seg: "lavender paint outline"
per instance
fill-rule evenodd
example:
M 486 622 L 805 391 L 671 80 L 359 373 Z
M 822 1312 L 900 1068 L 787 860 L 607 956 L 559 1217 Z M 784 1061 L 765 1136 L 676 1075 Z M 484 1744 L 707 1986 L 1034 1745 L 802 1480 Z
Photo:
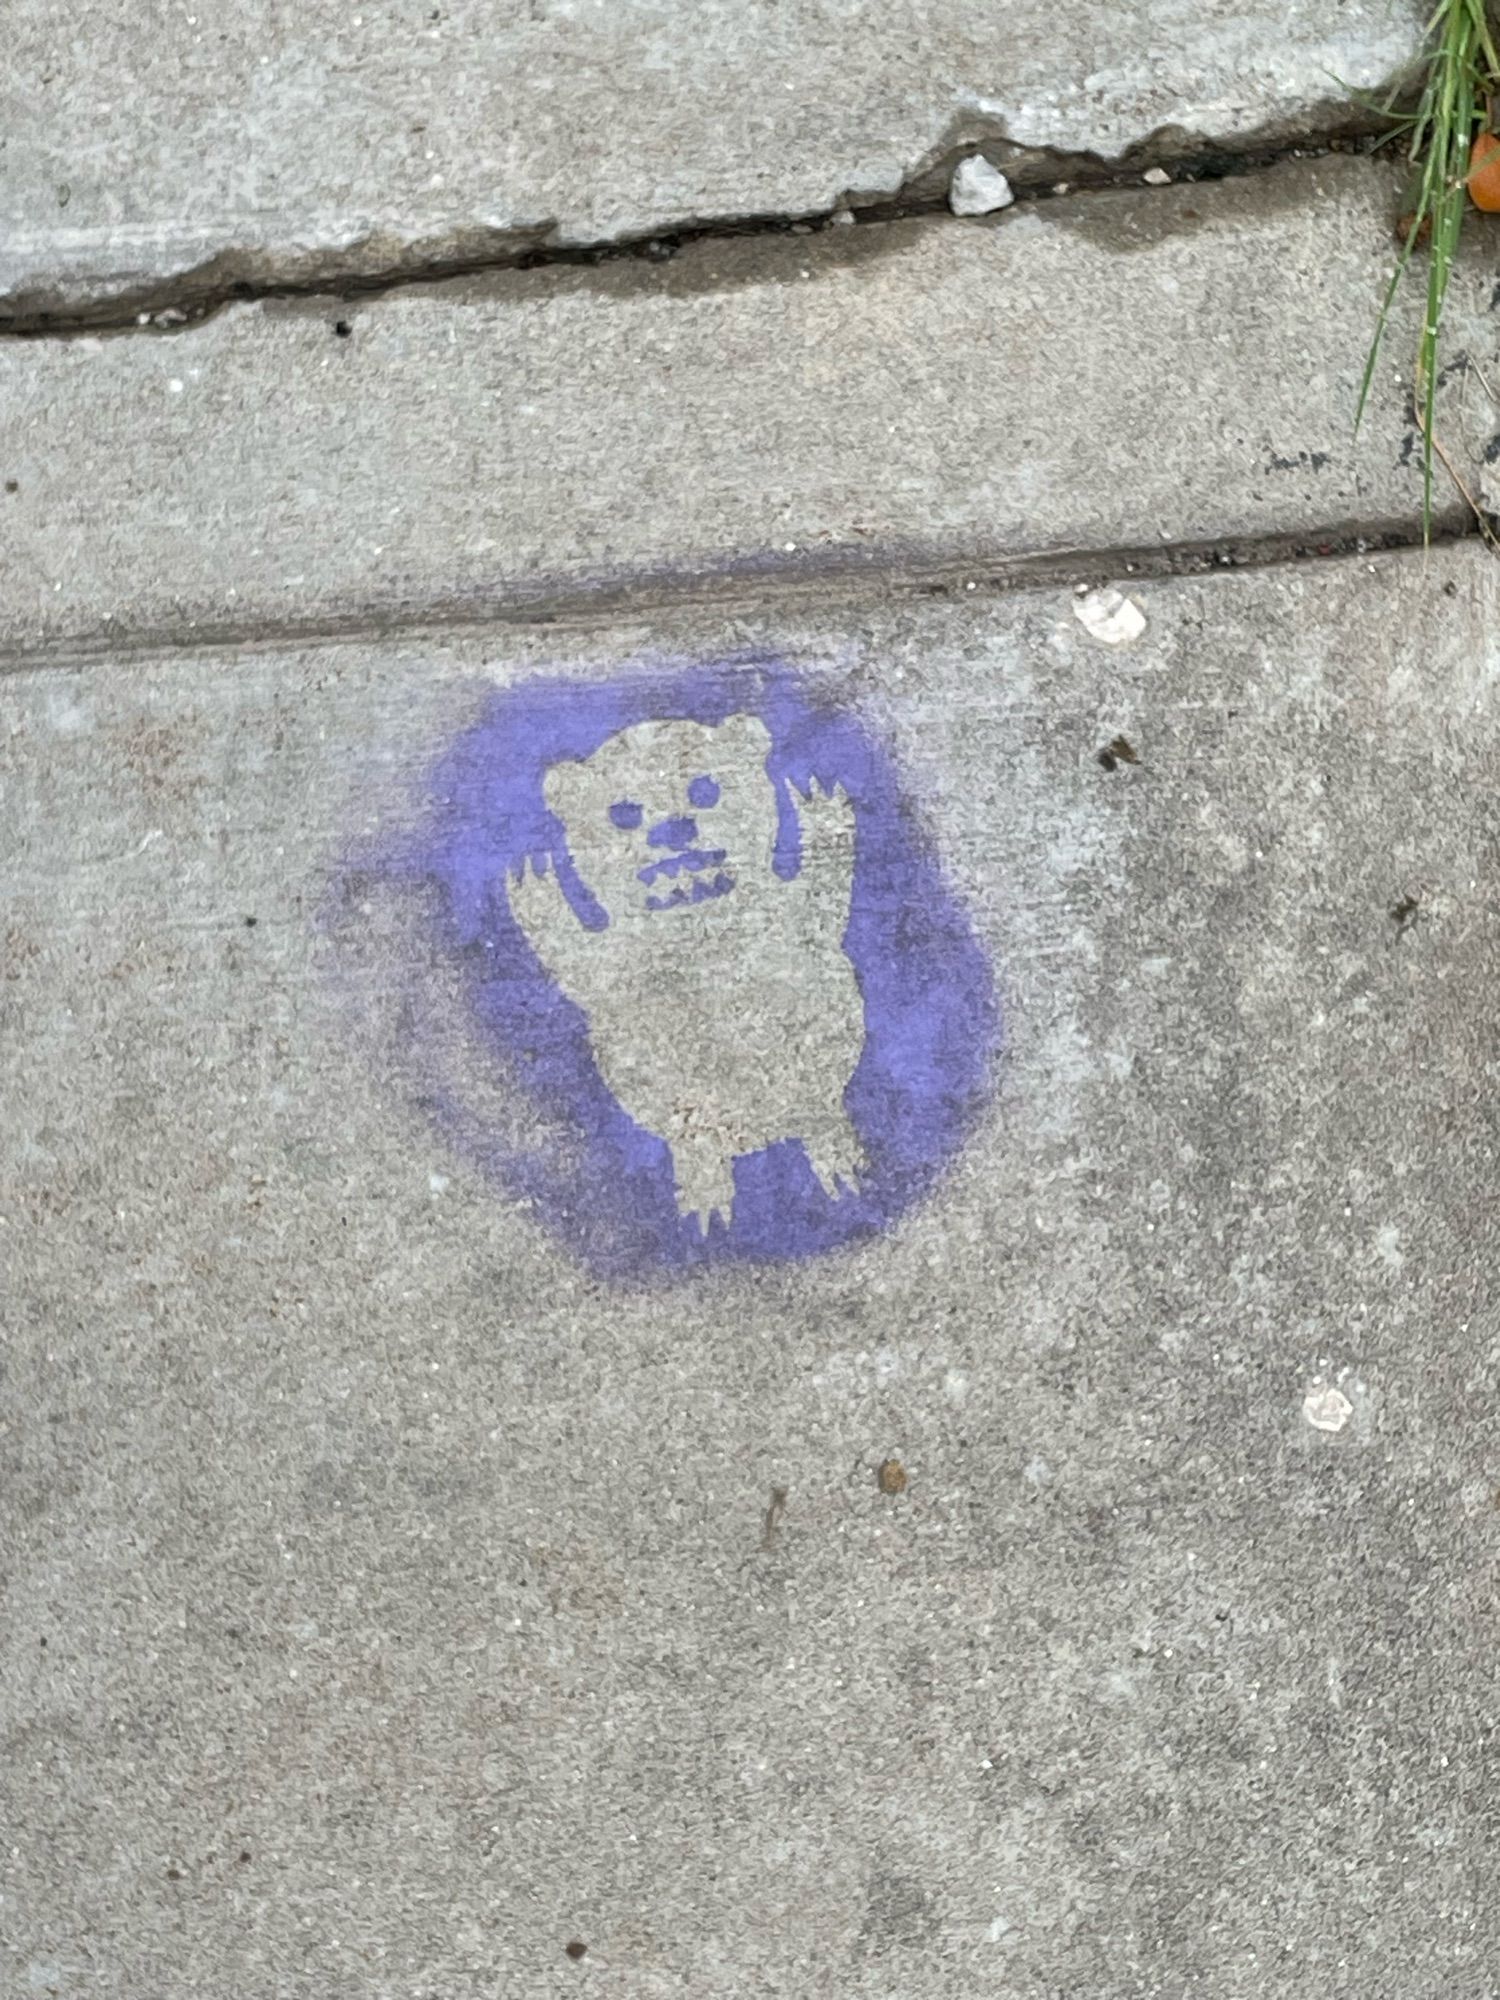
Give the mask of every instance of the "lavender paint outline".
M 962 1145 L 987 1100 L 1000 1027 L 989 964 L 902 790 L 890 757 L 848 707 L 833 705 L 779 660 L 736 660 L 626 673 L 604 682 L 539 676 L 493 692 L 481 716 L 437 763 L 427 788 L 429 811 L 417 834 L 361 861 L 360 870 L 437 889 L 434 947 L 464 964 L 471 1006 L 485 1042 L 499 1055 L 520 1094 L 572 1143 L 529 1144 L 472 1115 L 459 1084 L 426 1085 L 423 1102 L 451 1143 L 533 1211 L 596 1275 L 617 1278 L 821 1255 L 875 1236 L 931 1190 Z M 512 913 L 504 885 L 543 856 L 580 923 L 597 931 L 609 920 L 572 864 L 561 825 L 543 802 L 542 776 L 555 761 L 590 757 L 608 738 L 642 721 L 690 720 L 714 726 L 744 711 L 762 718 L 773 742 L 766 768 L 778 805 L 774 873 L 790 882 L 801 865 L 797 791 L 841 785 L 855 805 L 854 893 L 843 945 L 864 996 L 866 1040 L 843 1100 L 869 1159 L 859 1192 L 825 1195 L 796 1138 L 736 1159 L 734 1223 L 701 1236 L 677 1214 L 667 1143 L 633 1122 L 606 1087 L 593 1058 L 586 1015 L 547 975 Z M 420 986 L 407 1000 L 413 1073 L 423 1074 Z

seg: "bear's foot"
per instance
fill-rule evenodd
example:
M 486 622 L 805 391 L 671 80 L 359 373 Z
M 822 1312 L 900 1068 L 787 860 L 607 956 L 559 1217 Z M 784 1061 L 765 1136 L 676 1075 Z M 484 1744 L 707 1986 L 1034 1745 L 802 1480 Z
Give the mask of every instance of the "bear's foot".
M 705 1239 L 714 1220 L 720 1221 L 726 1230 L 731 1226 L 734 1197 L 733 1160 L 697 1149 L 673 1148 L 672 1153 L 673 1175 L 679 1214 Z
M 835 1200 L 847 1193 L 859 1193 L 862 1177 L 868 1170 L 868 1161 L 860 1140 L 846 1114 L 841 1109 L 836 1118 L 803 1135 L 803 1144 L 813 1172 L 825 1194 Z

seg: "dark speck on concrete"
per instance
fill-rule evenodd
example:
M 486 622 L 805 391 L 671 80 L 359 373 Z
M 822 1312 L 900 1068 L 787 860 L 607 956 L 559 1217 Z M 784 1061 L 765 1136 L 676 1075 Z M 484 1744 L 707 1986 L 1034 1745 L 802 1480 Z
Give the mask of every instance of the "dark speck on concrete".
M 915 1878 L 903 1874 L 883 1873 L 871 1877 L 866 1886 L 865 1907 L 860 1940 L 868 1947 L 878 1948 L 890 1946 L 922 1947 L 930 1943 L 936 1932 L 937 1920 L 931 1897 Z
M 1396 925 L 1398 937 L 1405 934 L 1417 917 L 1419 910 L 1419 897 L 1408 893 L 1392 906 L 1388 912 L 1389 919 Z
M 1302 450 L 1291 456 L 1272 454 L 1268 457 L 1266 469 L 1276 471 L 1295 470 L 1303 467 L 1319 473 L 1330 461 L 1330 453 L 1323 451 L 1310 452 Z
M 588 1948 L 583 1941 L 575 1939 L 567 1943 L 565 1950 L 566 1955 L 573 1960 L 580 1960 L 586 1955 Z
M 763 1519 L 762 1548 L 767 1551 L 773 1548 L 786 1507 L 789 1489 L 781 1486 L 772 1486 L 770 1497 Z

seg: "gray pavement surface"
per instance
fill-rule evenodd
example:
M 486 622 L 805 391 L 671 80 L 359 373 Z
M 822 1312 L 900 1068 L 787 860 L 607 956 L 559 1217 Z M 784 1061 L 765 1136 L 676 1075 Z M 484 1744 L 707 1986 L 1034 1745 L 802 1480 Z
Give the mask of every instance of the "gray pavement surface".
M 0 92 L 0 1988 L 4 2000 L 860 2000 L 1493 2000 L 1500 1983 L 1491 1757 L 1500 1476 L 1496 1223 L 1500 572 L 1442 469 L 1432 552 L 1417 548 L 1422 492 L 1410 390 L 1420 287 L 1401 294 L 1359 437 L 1352 416 L 1402 195 L 1389 160 L 1300 156 L 1415 50 L 1424 11 L 1407 0 L 1265 7 L 662 4 L 174 9 L 21 0 Z M 953 160 L 980 144 L 1020 191 L 1004 213 L 722 233 L 656 252 L 341 294 L 345 278 L 941 195 Z M 1495 221 L 1471 217 L 1449 307 L 1437 435 L 1460 480 L 1492 498 L 1500 414 Z M 235 284 L 309 288 L 171 329 L 137 311 Z M 114 313 L 116 332 L 20 337 L 46 311 Z M 701 667 L 783 661 L 754 704 Z M 875 1203 L 948 1148 L 947 1171 L 907 1206 Z M 788 1254 L 864 1214 L 867 1232 L 804 1262 Z M 1145 184 L 1214 150 L 1227 179 Z M 770 1213 L 769 1261 L 729 1261 Z
M 751 615 L 621 616 L 612 629 L 423 634 L 30 667 L 4 681 L 0 1254 L 5 1269 L 4 1992 L 95 2000 L 463 2000 L 467 1995 L 938 1996 L 1481 2000 L 1500 1967 L 1490 1775 L 1499 1450 L 1495 1305 L 1496 570 L 1477 546 L 1131 586 L 1145 630 L 1122 648 L 1091 637 L 1067 588 Z M 624 659 L 774 645 L 887 740 L 997 972 L 1008 1037 L 993 1107 L 947 1182 L 880 1242 L 816 1263 L 622 1288 L 587 1279 L 528 1214 L 442 1146 L 399 1061 L 406 974 L 440 1018 L 460 976 L 404 895 L 349 900 L 331 930 L 313 921 L 352 842 L 418 808 L 432 759 L 499 686 L 546 667 L 592 682 Z
M 289 8 L 263 0 L 228 10 L 149 0 L 124 12 L 96 1 L 20 0 L 9 24 L 0 177 L 0 299 L 14 312 L 76 307 L 204 269 L 248 280 L 419 265 L 436 257 L 479 257 L 519 242 L 595 243 L 710 218 L 830 211 L 842 198 L 886 196 L 967 137 L 1114 157 L 1168 129 L 1221 143 L 1325 129 L 1349 118 L 1345 85 L 1381 88 L 1413 57 L 1426 10 L 1414 0 L 1246 7 L 1225 0 L 974 7 L 961 0 L 894 0 L 870 9 L 820 1 L 535 0 L 496 8 L 467 0 L 393 6 L 386 0 Z
M 1398 178 L 1384 165 L 1339 158 L 1294 163 L 1236 180 L 1062 199 L 963 224 L 949 218 L 690 246 L 671 264 L 538 271 L 406 291 L 358 304 L 327 298 L 250 305 L 171 336 L 12 343 L 0 348 L 0 400 L 8 414 L 0 527 L 10 647 L 128 633 L 321 629 L 351 620 L 501 614 L 620 594 L 690 594 L 726 578 L 753 592 L 773 581 L 929 568 L 954 577 L 1095 549 L 1158 552 L 1167 545 L 1414 527 L 1421 475 L 1408 397 L 1420 302 L 1413 286 L 1399 300 L 1362 433 L 1353 418 L 1375 314 L 1393 260 Z M 1448 354 L 1465 357 L 1444 391 L 1439 435 L 1472 473 L 1499 427 L 1500 331 L 1483 237 L 1450 294 Z M 1456 519 L 1446 482 L 1437 507 Z

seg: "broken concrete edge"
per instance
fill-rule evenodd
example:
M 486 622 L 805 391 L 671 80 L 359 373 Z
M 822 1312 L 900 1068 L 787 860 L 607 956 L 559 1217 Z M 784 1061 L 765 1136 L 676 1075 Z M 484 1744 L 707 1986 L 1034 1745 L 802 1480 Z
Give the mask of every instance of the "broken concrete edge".
M 1435 510 L 1427 532 L 1419 517 L 1343 523 L 1251 538 L 1104 549 L 1070 548 L 1017 555 L 934 544 L 845 546 L 738 556 L 715 562 L 512 580 L 469 591 L 365 601 L 344 611 L 324 609 L 300 617 L 259 614 L 242 621 L 188 608 L 170 624 L 135 625 L 111 618 L 88 630 L 8 637 L 0 626 L 0 678 L 42 667 L 87 671 L 107 661 L 169 653 L 257 651 L 267 646 L 357 644 L 404 634 L 542 627 L 579 633 L 646 610 L 657 616 L 707 610 L 729 617 L 763 610 L 769 595 L 788 607 L 835 607 L 843 602 L 1003 595 L 1069 586 L 1080 595 L 1109 586 L 1430 551 L 1476 540 L 1493 547 L 1490 531 L 1461 500 Z
M 649 230 L 587 241 L 575 240 L 552 218 L 511 225 L 462 224 L 436 235 L 407 237 L 378 225 L 345 240 L 295 248 L 267 244 L 224 249 L 199 260 L 183 245 L 180 268 L 149 278 L 82 268 L 45 279 L 0 278 L 0 338 L 54 338 L 115 332 L 169 332 L 200 323 L 231 304 L 279 296 L 374 296 L 392 289 L 509 270 L 596 264 L 623 259 L 665 263 L 687 244 L 707 238 L 783 233 L 817 233 L 849 221 L 873 225 L 921 216 L 951 216 L 947 196 L 954 171 L 964 159 L 980 155 L 1002 170 L 1018 202 L 1043 202 L 1138 185 L 1146 174 L 1166 174 L 1171 182 L 1223 180 L 1264 171 L 1289 159 L 1371 151 L 1393 128 L 1390 120 L 1351 100 L 1331 100 L 1310 108 L 1294 130 L 1267 123 L 1242 133 L 1196 134 L 1179 125 L 1163 125 L 1116 156 L 1025 147 L 1013 141 L 1000 118 L 968 110 L 950 120 L 942 136 L 893 187 L 841 189 L 820 206 L 794 213 L 668 216 Z M 303 244 L 317 232 L 302 225 L 296 233 Z

